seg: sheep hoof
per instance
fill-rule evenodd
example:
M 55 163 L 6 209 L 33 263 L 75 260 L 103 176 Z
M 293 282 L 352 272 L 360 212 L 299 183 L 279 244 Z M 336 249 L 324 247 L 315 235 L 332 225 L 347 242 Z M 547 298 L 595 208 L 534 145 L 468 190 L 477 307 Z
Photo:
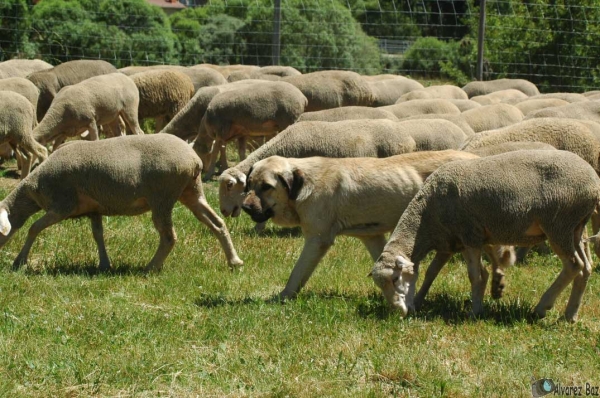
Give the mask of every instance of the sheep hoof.
M 99 271 L 104 272 L 110 271 L 111 267 L 110 263 L 106 263 L 100 262 L 98 267 Z
M 148 274 L 156 274 L 160 273 L 162 267 L 153 265 L 154 264 L 149 264 L 149 265 L 145 267 L 144 271 Z
M 27 259 L 20 256 L 18 256 L 14 261 L 12 267 L 13 270 L 16 271 L 20 269 L 21 267 L 27 263 Z
M 244 264 L 243 260 L 239 259 L 240 258 L 236 258 L 228 262 L 228 264 L 231 271 L 241 268 Z
M 540 319 L 544 318 L 546 315 L 547 309 L 542 307 L 539 303 L 534 310 L 533 315 L 535 318 Z

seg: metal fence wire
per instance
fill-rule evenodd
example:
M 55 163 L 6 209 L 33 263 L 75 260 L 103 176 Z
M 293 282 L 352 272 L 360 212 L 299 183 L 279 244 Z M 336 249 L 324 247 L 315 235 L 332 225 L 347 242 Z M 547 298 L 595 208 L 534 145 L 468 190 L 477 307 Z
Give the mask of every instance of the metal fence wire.
M 11 6 L 16 0 L 0 0 L 0 60 L 18 57 L 38 57 L 54 64 L 74 59 L 104 59 L 120 67 L 129 65 L 174 64 L 188 65 L 204 63 L 270 65 L 274 63 L 274 0 L 230 0 L 186 1 L 187 9 L 160 16 L 156 14 L 148 23 L 135 7 L 126 6 L 133 0 L 124 0 L 116 5 L 108 0 L 43 0 L 22 10 Z M 477 30 L 480 0 L 281 0 L 280 43 L 279 63 L 295 67 L 304 72 L 328 69 L 344 69 L 366 74 L 390 73 L 446 80 L 460 84 L 475 79 L 477 54 Z M 544 90 L 578 92 L 598 87 L 600 76 L 600 0 L 487 0 L 484 63 L 484 80 L 506 77 L 530 79 Z M 54 10 L 40 11 L 44 2 L 49 9 L 51 3 L 62 3 Z M 77 8 L 78 1 L 86 4 Z

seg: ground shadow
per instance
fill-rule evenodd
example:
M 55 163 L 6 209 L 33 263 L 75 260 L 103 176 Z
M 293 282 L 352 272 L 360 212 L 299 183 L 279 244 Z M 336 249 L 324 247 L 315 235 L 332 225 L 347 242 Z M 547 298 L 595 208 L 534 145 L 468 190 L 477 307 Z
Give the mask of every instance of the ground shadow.
M 445 294 L 433 294 L 427 296 L 420 310 L 408 317 L 425 321 L 441 319 L 448 324 L 461 324 L 475 320 L 471 315 L 471 299 L 463 299 Z M 525 321 L 529 323 L 537 322 L 537 318 L 532 312 L 532 304 L 518 300 L 509 301 L 501 300 L 491 302 L 487 299 L 484 303 L 484 313 L 477 319 L 491 321 L 503 325 L 509 325 Z M 358 315 L 365 318 L 388 319 L 394 312 L 381 295 L 369 298 L 358 305 L 357 310 Z
M 99 269 L 97 264 L 70 262 L 58 262 L 49 267 L 48 266 L 36 268 L 25 266 L 22 268 L 24 273 L 28 275 L 48 275 L 53 276 L 68 275 L 92 277 L 100 275 L 109 276 L 122 276 L 126 275 L 141 276 L 149 275 L 145 271 L 145 264 L 141 263 L 120 263 L 112 264 L 111 269 L 103 271 Z
M 274 237 L 287 238 L 300 237 L 302 236 L 302 232 L 300 227 L 289 228 L 277 227 L 268 227 L 264 230 L 259 232 L 255 231 L 253 227 L 244 228 L 244 232 L 248 235 L 262 237 Z

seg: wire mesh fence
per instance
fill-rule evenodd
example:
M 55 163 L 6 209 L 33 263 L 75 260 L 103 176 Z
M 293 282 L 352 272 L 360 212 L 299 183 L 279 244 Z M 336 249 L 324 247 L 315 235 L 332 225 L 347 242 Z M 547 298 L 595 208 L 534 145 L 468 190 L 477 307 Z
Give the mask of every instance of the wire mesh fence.
M 193 0 L 186 0 L 187 9 L 167 14 L 144 0 L 41 0 L 35 6 L 23 0 L 0 0 L 0 61 L 16 57 L 37 57 L 54 64 L 75 59 L 104 59 L 120 67 L 131 65 L 172 64 L 190 65 L 204 63 L 269 65 L 273 63 L 273 0 L 209 0 L 201 5 Z M 365 74 L 391 73 L 447 80 L 462 84 L 475 78 L 479 0 L 281 0 L 281 64 L 292 66 L 304 72 L 328 69 L 352 70 Z M 600 70 L 597 64 L 600 57 L 600 3 L 596 0 L 487 0 L 484 79 L 506 77 L 532 80 L 546 91 L 585 91 L 599 86 Z

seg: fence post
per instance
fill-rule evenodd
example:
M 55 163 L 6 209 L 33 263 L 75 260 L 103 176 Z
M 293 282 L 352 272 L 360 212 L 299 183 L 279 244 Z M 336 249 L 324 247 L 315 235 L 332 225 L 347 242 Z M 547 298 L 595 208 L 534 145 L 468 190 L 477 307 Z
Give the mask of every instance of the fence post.
M 279 65 L 280 61 L 280 39 L 281 17 L 281 0 L 274 0 L 274 11 L 273 34 L 273 41 L 272 58 L 273 65 Z
M 482 82 L 483 78 L 483 60 L 484 46 L 486 11 L 486 0 L 480 0 L 480 12 L 479 21 L 478 44 L 477 62 L 476 79 Z

